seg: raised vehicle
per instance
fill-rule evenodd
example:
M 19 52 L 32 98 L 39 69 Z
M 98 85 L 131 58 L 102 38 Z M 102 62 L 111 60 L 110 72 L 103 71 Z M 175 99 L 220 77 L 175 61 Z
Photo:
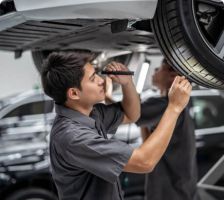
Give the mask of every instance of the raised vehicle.
M 14 51 L 16 57 L 20 57 L 23 51 L 30 50 L 33 52 L 33 57 L 37 67 L 40 71 L 43 59 L 53 50 L 69 50 L 88 49 L 97 53 L 111 51 L 145 52 L 150 55 L 158 54 L 158 44 L 163 53 L 176 69 L 193 81 L 201 85 L 212 88 L 224 89 L 224 4 L 222 0 L 109 0 L 62 0 L 46 0 L 42 1 L 28 0 L 3 0 L 0 6 L 0 50 Z

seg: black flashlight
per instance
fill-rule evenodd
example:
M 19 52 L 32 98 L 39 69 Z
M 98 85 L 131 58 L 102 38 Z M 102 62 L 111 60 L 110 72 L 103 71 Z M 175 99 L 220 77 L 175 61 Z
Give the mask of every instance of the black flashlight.
M 134 74 L 134 72 L 132 71 L 101 71 L 101 74 L 106 75 L 129 75 L 133 76 Z

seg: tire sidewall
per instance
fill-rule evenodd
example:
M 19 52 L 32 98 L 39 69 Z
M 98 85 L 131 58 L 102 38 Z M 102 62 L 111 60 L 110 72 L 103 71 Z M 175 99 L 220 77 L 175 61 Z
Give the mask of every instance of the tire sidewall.
M 58 199 L 54 193 L 45 189 L 39 188 L 28 188 L 26 189 L 22 189 L 14 192 L 13 194 L 6 198 L 6 200 L 28 200 L 32 198 L 39 198 L 45 200 L 58 200 Z
M 214 74 L 218 77 L 224 79 L 224 72 L 223 74 L 224 66 L 224 60 L 222 60 L 216 55 L 212 51 L 207 45 L 202 37 L 202 36 L 199 31 L 196 23 L 194 19 L 193 2 L 195 0 L 178 0 L 177 2 L 178 10 L 183 30 L 183 35 L 184 35 L 189 47 L 194 54 L 195 57 L 205 66 L 207 70 Z

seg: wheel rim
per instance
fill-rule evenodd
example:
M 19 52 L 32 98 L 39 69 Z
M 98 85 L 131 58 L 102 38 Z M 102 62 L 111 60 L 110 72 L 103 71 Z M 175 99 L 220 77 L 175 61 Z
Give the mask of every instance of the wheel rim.
M 191 0 L 193 1 L 192 5 L 193 7 L 194 19 L 200 34 L 202 38 L 208 47 L 217 57 L 223 61 L 224 61 L 224 25 L 223 21 L 224 17 L 224 3 L 220 0 Z

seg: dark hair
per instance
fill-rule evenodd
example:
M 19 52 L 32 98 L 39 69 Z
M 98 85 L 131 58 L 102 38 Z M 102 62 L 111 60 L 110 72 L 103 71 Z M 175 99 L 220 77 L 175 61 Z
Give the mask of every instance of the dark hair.
M 78 51 L 76 52 L 54 52 L 50 54 L 44 62 L 42 69 L 41 76 L 42 85 L 45 93 L 52 98 L 53 98 L 56 103 L 63 105 L 67 99 L 67 95 L 66 94 L 68 89 L 73 87 L 81 89 L 81 82 L 83 78 L 84 74 L 84 67 L 87 63 L 92 61 L 95 55 L 89 51 Z
M 170 63 L 171 62 L 167 62 L 169 61 L 165 58 L 163 58 L 162 63 L 163 64 L 167 66 L 170 72 L 171 71 L 176 71 Z
M 166 58 L 163 58 L 162 63 L 163 64 L 168 64 L 169 66 L 169 64 Z

